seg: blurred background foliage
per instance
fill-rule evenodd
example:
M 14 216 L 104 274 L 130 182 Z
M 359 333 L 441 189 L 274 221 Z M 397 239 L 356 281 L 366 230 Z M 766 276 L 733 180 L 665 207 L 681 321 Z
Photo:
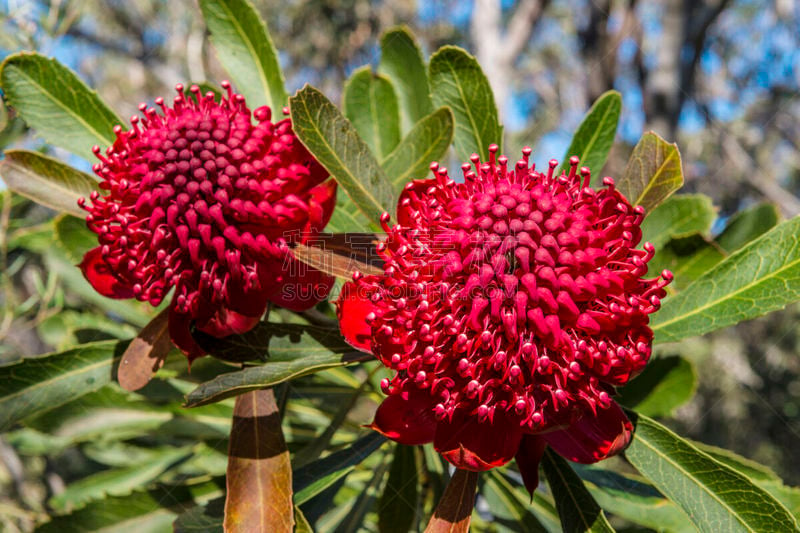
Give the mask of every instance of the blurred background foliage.
M 291 93 L 308 81 L 338 103 L 345 80 L 355 68 L 378 59 L 380 34 L 392 25 L 408 24 L 422 44 L 426 55 L 445 43 L 460 44 L 476 55 L 495 90 L 510 155 L 531 144 L 538 165 L 562 154 L 588 106 L 608 88 L 621 91 L 624 103 L 617 141 L 603 175 L 621 175 L 631 149 L 642 133 L 652 129 L 681 147 L 687 191 L 709 194 L 718 212 L 711 231 L 719 231 L 735 212 L 768 201 L 786 218 L 800 214 L 800 5 L 791 0 L 591 0 L 477 0 L 473 1 L 255 0 L 272 33 Z M 28 48 L 53 56 L 74 70 L 124 117 L 136 113 L 139 101 L 170 93 L 175 82 L 225 79 L 194 0 L 80 1 L 1 0 L 0 5 L 0 57 Z M 800 370 L 797 305 L 786 310 L 704 337 L 658 348 L 662 353 L 679 354 L 694 362 L 699 383 L 694 398 L 668 417 L 668 423 L 687 437 L 729 449 L 768 465 L 789 483 L 800 485 Z M 176 477 L 202 473 L 210 485 L 199 488 L 211 495 L 225 466 L 224 445 L 231 405 L 222 403 L 205 412 L 176 413 L 188 380 L 202 380 L 204 362 L 189 377 L 177 366 L 156 385 L 137 395 L 108 387 L 79 401 L 85 414 L 112 404 L 114 395 L 126 395 L 129 402 L 158 398 L 152 413 L 122 429 L 142 434 L 135 448 L 102 449 L 98 446 L 57 454 L 73 442 L 89 443 L 100 434 L 78 424 L 61 432 L 62 441 L 43 440 L 26 429 L 0 441 L 0 530 L 28 529 L 43 506 L 89 468 L 106 465 L 123 471 L 137 453 L 150 449 L 153 478 L 169 466 Z M 82 250 L 60 245 L 48 224 L 54 213 L 3 190 L 0 211 L 0 363 L 95 339 L 128 338 L 151 316 L 148 309 L 131 303 L 114 303 L 111 313 L 128 324 L 108 318 L 109 304 L 90 290 L 74 267 Z M 368 364 L 355 372 L 331 371 L 292 384 L 294 417 L 285 422 L 289 443 L 308 443 L 338 415 L 335 407 L 312 400 L 315 387 L 345 399 L 364 386 L 369 392 L 341 424 L 356 431 L 378 399 L 377 375 Z M 5 107 L 0 107 L 0 150 L 12 144 L 42 149 L 88 171 L 90 163 L 43 145 Z M 353 479 L 373 499 L 390 464 L 366 464 Z M 198 444 L 187 438 L 186 424 L 202 424 L 214 437 Z M 143 478 L 117 480 L 123 492 L 146 482 Z M 313 458 L 330 443 L 315 441 L 305 460 Z M 42 427 L 62 422 L 55 411 L 38 422 Z M 49 456 L 31 450 L 31 446 L 51 447 Z M 190 461 L 179 455 L 182 449 L 196 452 Z M 167 444 L 177 456 L 159 454 Z

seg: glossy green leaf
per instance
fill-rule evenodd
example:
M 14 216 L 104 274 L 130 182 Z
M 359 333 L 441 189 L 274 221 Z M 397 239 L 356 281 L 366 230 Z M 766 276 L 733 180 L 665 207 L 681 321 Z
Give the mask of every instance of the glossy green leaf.
M 8 126 L 9 120 L 8 111 L 4 101 L 0 97 L 0 133 Z
M 454 46 L 444 46 L 432 55 L 428 69 L 433 104 L 437 107 L 447 106 L 452 109 L 455 119 L 455 146 L 458 159 L 463 162 L 468 162 L 471 154 L 478 153 L 483 161 L 488 161 L 488 147 L 492 144 L 496 144 L 502 148 L 503 129 L 499 122 L 497 109 L 492 90 L 486 77 L 475 58 L 462 49 Z
M 646 217 L 641 226 L 642 232 L 642 242 L 651 242 L 655 247 L 657 252 L 672 238 L 686 236 L 696 233 L 704 234 L 709 232 L 716 215 L 710 198 L 704 195 L 696 194 L 672 196 Z
M 796 519 L 800 515 L 800 488 L 786 486 L 776 473 L 766 466 L 728 450 L 690 440 L 690 443 L 716 460 L 744 475 L 768 492 L 784 505 Z
M 220 497 L 193 507 L 180 514 L 173 523 L 173 529 L 174 533 L 223 533 L 223 522 L 225 498 Z
M 290 99 L 291 116 L 295 133 L 302 142 L 316 158 L 331 174 L 357 207 L 374 223 L 378 223 L 383 212 L 393 213 L 396 203 L 393 187 L 365 142 L 360 137 L 354 127 L 324 95 L 313 87 L 307 85 Z
M 366 523 L 374 523 L 374 516 L 369 516 L 373 511 L 374 505 L 377 498 L 377 490 L 386 477 L 389 465 L 387 461 L 383 460 L 375 467 L 370 469 L 373 473 L 369 481 L 362 488 L 353 483 L 348 486 L 343 487 L 343 491 L 357 489 L 360 493 L 343 505 L 337 505 L 317 522 L 318 529 L 324 531 L 330 530 L 332 525 L 336 523 L 337 530 L 350 531 L 357 531 Z M 334 514 L 345 512 L 340 521 Z M 408 529 L 403 532 L 412 531 L 414 529 Z
M 123 122 L 100 98 L 81 81 L 75 73 L 55 60 L 47 58 L 37 53 L 23 52 L 8 56 L 0 67 L 0 80 L 7 104 L 13 107 L 31 128 L 49 143 L 67 150 L 92 162 L 96 159 L 91 150 L 95 144 L 104 148 L 113 144 L 115 137 L 113 131 L 114 126 Z
M 419 481 L 414 447 L 396 444 L 388 479 L 378 502 L 378 525 L 381 533 L 407 533 L 412 527 L 416 513 Z
M 377 450 L 387 440 L 377 432 L 371 432 L 339 451 L 333 453 L 324 458 L 304 466 L 293 472 L 293 480 L 294 500 L 296 505 L 301 505 L 320 493 L 348 474 L 368 456 Z
M 776 206 L 770 203 L 761 203 L 737 213 L 731 217 L 722 233 L 715 240 L 716 244 L 727 253 L 733 252 L 777 225 L 780 220 L 780 215 Z
M 565 460 L 547 448 L 542 460 L 542 464 L 548 482 L 548 486 L 552 492 L 561 521 L 564 533 L 579 532 L 614 532 L 602 510 L 587 489 L 580 478 Z
M 337 204 L 329 221 L 325 229 L 334 233 L 351 233 L 362 232 L 370 226 L 370 222 L 366 217 L 352 202 L 345 194 L 337 194 Z
M 388 177 L 392 182 L 396 190 L 401 191 L 405 184 L 414 179 L 421 179 L 430 176 L 430 164 L 443 158 L 453 140 L 454 132 L 454 120 L 452 111 L 446 107 L 442 107 L 419 121 L 382 163 L 382 167 Z
M 263 365 L 250 367 L 218 376 L 212 380 L 202 384 L 186 396 L 187 407 L 196 407 L 269 386 L 326 369 L 341 366 L 366 359 L 370 354 L 356 353 L 334 329 L 292 324 L 261 323 L 249 332 L 221 340 L 206 336 L 201 339 L 201 345 L 210 353 L 217 355 L 232 353 L 251 359 L 263 357 L 266 361 Z
M 368 65 L 355 70 L 345 85 L 342 98 L 343 108 L 343 113 L 351 122 L 360 136 L 364 140 L 378 160 L 383 160 L 397 145 L 400 141 L 400 118 L 397 100 L 393 86 L 389 79 L 382 75 L 373 73 L 371 67 Z
M 280 66 L 278 56 L 266 26 L 253 5 L 249 0 L 200 0 L 200 6 L 207 26 L 211 34 L 211 40 L 222 64 L 228 72 L 236 85 L 237 91 L 244 95 L 251 110 L 266 104 L 271 108 L 274 117 L 279 117 L 287 101 L 283 75 Z
M 489 504 L 495 523 L 506 528 L 511 531 L 517 531 L 521 528 L 528 533 L 547 532 L 548 530 L 532 512 L 528 497 L 515 490 L 511 483 L 495 468 L 486 472 L 483 494 Z
M 149 409 L 145 406 L 131 406 L 120 404 L 116 406 L 98 407 L 92 407 L 82 404 L 80 400 L 68 409 L 57 409 L 56 411 L 65 417 L 48 428 L 42 427 L 41 423 L 37 423 L 37 427 L 42 431 L 47 431 L 60 440 L 63 447 L 77 443 L 90 441 L 98 439 L 125 439 L 134 438 L 157 430 L 174 418 L 171 413 L 154 409 Z M 54 420 L 49 415 L 46 420 Z
M 98 240 L 97 235 L 88 229 L 85 220 L 65 215 L 61 215 L 54 220 L 53 225 L 56 240 L 62 248 L 70 260 L 76 264 L 80 263 L 87 252 L 93 248 L 98 246 Z
M 757 462 L 737 454 L 730 450 L 687 439 L 689 443 L 710 456 L 717 461 L 741 473 L 758 484 L 771 483 L 782 483 L 782 481 L 776 473 L 768 467 Z
M 125 467 L 137 464 L 142 464 L 156 458 L 164 453 L 170 447 L 150 445 L 146 447 L 130 444 L 126 442 L 102 436 L 102 440 L 87 443 L 81 447 L 81 452 L 94 462 L 109 467 Z M 208 453 L 208 446 L 198 445 L 198 448 L 204 448 L 204 453 Z M 221 472 L 224 473 L 224 467 Z
M 98 390 L 86 394 L 54 408 L 25 420 L 25 424 L 28 428 L 48 433 L 62 441 L 64 446 L 107 439 L 121 440 L 137 437 L 162 427 L 172 419 L 181 407 L 173 398 L 171 403 L 163 403 L 165 399 L 159 396 L 158 403 L 140 394 L 127 392 L 112 382 Z M 196 416 L 194 411 L 188 412 L 181 410 L 178 414 Z M 230 417 L 229 411 L 225 421 L 229 423 Z
M 646 132 L 634 148 L 621 178 L 616 185 L 619 190 L 629 201 L 633 205 L 642 205 L 648 214 L 682 186 L 684 181 L 680 153 L 676 144 L 668 143 L 654 132 Z
M 591 494 L 602 508 L 608 512 L 626 519 L 634 523 L 659 531 L 668 531 L 672 533 L 695 533 L 696 529 L 685 513 L 676 505 L 667 499 L 654 487 L 638 476 L 620 473 L 616 465 L 604 468 L 605 463 L 601 462 L 596 466 L 572 465 L 584 481 Z
M 784 506 L 746 477 L 712 458 L 658 423 L 642 415 L 634 416 L 631 412 L 631 417 L 636 427 L 633 440 L 625 453 L 626 458 L 664 494 L 682 508 L 702 532 L 737 531 L 798 531 L 797 523 Z
M 779 225 L 734 253 L 679 294 L 667 300 L 653 318 L 653 329 L 659 342 L 675 341 L 691 336 L 698 335 L 768 313 L 800 299 L 800 216 Z
M 77 205 L 80 197 L 88 198 L 91 192 L 98 190 L 97 181 L 91 176 L 48 156 L 25 150 L 8 150 L 0 164 L 0 177 L 10 189 L 42 205 L 82 218 L 86 216 L 86 212 Z
M 570 145 L 561 163 L 561 170 L 569 170 L 569 157 L 578 156 L 580 160 L 580 166 L 588 167 L 592 172 L 591 185 L 595 187 L 602 182 L 601 172 L 606 161 L 615 137 L 622 105 L 621 95 L 616 91 L 611 90 L 605 93 L 596 100 L 585 116 L 573 137 Z
M 724 259 L 726 255 L 718 245 L 701 234 L 694 233 L 687 236 L 674 238 L 670 240 L 658 250 L 655 257 L 648 265 L 648 270 L 654 273 L 660 272 L 664 269 L 670 269 L 676 278 L 668 287 L 669 292 L 679 291 L 684 289 Z
M 328 447 L 336 434 L 340 429 L 363 394 L 369 381 L 368 379 L 363 381 L 355 391 L 346 399 L 341 401 L 339 406 L 330 422 L 323 432 L 311 442 L 294 454 L 292 461 L 293 465 L 299 467 L 309 463 L 319 458 Z
M 314 531 L 311 525 L 306 518 L 302 512 L 299 507 L 295 506 L 294 510 L 295 522 L 295 533 L 313 533 Z
M 186 448 L 167 448 L 161 453 L 145 463 L 102 471 L 91 475 L 74 482 L 67 486 L 64 491 L 50 498 L 48 503 L 52 508 L 61 511 L 79 507 L 91 501 L 101 499 L 107 495 L 116 496 L 125 495 L 142 486 L 146 486 L 173 464 L 191 454 L 191 450 Z
M 697 386 L 697 378 L 695 370 L 691 362 L 681 356 L 669 356 L 654 359 L 649 362 L 642 373 L 620 390 L 620 396 L 616 398 L 619 403 L 646 415 L 656 417 L 669 416 L 676 409 L 691 399 Z
M 50 521 L 36 528 L 37 533 L 82 533 L 88 531 L 99 533 L 160 533 L 171 530 L 171 526 L 180 507 L 203 501 L 221 495 L 222 489 L 218 483 L 211 481 L 193 485 L 173 485 L 161 486 L 148 490 L 139 490 L 123 496 L 110 496 L 87 504 L 80 509 L 68 514 L 55 517 Z
M 405 133 L 415 124 L 433 111 L 433 104 L 431 100 L 430 91 L 426 68 L 420 48 L 408 28 L 401 26 L 389 30 L 381 36 L 381 56 L 378 71 L 389 78 L 397 91 L 400 106 L 402 121 L 402 129 Z
M 18 421 L 30 416 L 52 409 L 100 388 L 112 381 L 115 372 L 115 368 L 128 342 L 110 341 L 102 341 L 87 344 L 62 352 L 27 358 L 11 364 L 0 367 L 0 381 L 3 385 L 0 400 L 0 430 L 6 430 Z

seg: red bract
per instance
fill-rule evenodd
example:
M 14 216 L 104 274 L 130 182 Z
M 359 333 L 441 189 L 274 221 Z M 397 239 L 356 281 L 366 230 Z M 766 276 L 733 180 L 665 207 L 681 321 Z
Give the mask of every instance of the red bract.
M 93 149 L 101 162 L 93 166 L 105 195 L 91 194 L 91 205 L 82 200 L 78 203 L 88 211 L 87 226 L 98 235 L 100 246 L 87 253 L 80 267 L 89 281 L 99 293 L 114 298 L 132 298 L 158 305 L 174 287 L 169 323 L 172 340 L 191 359 L 204 353 L 191 337 L 191 327 L 217 337 L 244 332 L 257 324 L 269 301 L 294 310 L 308 309 L 327 295 L 333 279 L 296 261 L 288 249 L 291 242 L 303 242 L 327 225 L 335 203 L 335 183 L 295 137 L 288 118 L 273 124 L 269 107 L 260 107 L 252 113 L 257 122 L 254 126 L 243 96 L 232 92 L 230 84 L 222 82 L 228 94 L 217 102 L 212 92 L 203 96 L 195 85 L 190 89 L 194 97 L 187 97 L 179 84 L 172 108 L 160 98 L 155 101 L 162 113 L 141 103 L 142 120 L 134 115 L 129 132 L 115 127 L 116 141 L 103 155 L 99 147 Z
M 507 157 L 495 157 L 498 146 L 491 146 L 489 162 L 481 164 L 476 154 L 464 167 L 464 183 L 453 182 L 445 169 L 432 164 L 433 179 L 409 182 L 399 200 L 396 225 L 390 228 L 388 213 L 382 218 L 388 239 L 377 248 L 385 259 L 384 275 L 356 276 L 344 286 L 338 306 L 342 332 L 352 345 L 372 353 L 397 374 L 380 384 L 388 396 L 379 407 L 372 428 L 405 445 L 433 442 L 436 449 L 458 468 L 480 471 L 501 465 L 516 457 L 528 487 L 535 488 L 538 463 L 546 444 L 568 459 L 590 464 L 621 451 L 629 442 L 632 426 L 612 397 L 614 390 L 641 371 L 650 357 L 652 335 L 647 316 L 658 309 L 672 275 L 667 271 L 656 279 L 643 279 L 655 250 L 649 242 L 638 251 L 644 209 L 632 206 L 607 177 L 602 181 L 606 188 L 596 191 L 589 187 L 590 171 L 571 158 L 569 174 L 556 175 L 554 159 L 545 174 L 529 166 L 530 149 L 523 150 L 524 158 L 509 170 Z

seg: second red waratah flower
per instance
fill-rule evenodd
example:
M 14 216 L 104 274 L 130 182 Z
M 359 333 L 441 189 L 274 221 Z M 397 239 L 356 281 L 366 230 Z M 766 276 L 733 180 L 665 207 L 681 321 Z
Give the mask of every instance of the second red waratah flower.
M 308 309 L 326 296 L 334 279 L 293 259 L 289 247 L 292 242 L 304 242 L 327 224 L 335 203 L 336 184 L 294 135 L 289 118 L 272 123 L 270 107 L 261 107 L 250 113 L 243 96 L 232 92 L 230 84 L 222 82 L 227 94 L 217 101 L 213 93 L 202 94 L 195 85 L 188 97 L 179 84 L 172 107 L 157 99 L 160 111 L 140 105 L 144 118 L 132 117 L 130 131 L 115 127 L 116 142 L 103 153 L 98 146 L 93 149 L 101 162 L 93 166 L 105 194 L 92 193 L 91 203 L 79 202 L 88 212 L 87 226 L 98 235 L 99 246 L 88 252 L 80 265 L 87 279 L 99 293 L 114 298 L 134 298 L 157 305 L 174 289 L 170 310 L 169 329 L 173 342 L 191 359 L 204 354 L 191 335 L 192 326 L 217 338 L 246 331 L 256 324 L 270 302 L 295 310 Z
M 647 316 L 658 309 L 671 275 L 668 271 L 653 279 L 643 279 L 655 250 L 649 242 L 638 250 L 644 209 L 632 206 L 607 177 L 598 191 L 589 187 L 590 173 L 572 157 L 568 174 L 555 174 L 556 160 L 544 174 L 529 165 L 530 148 L 523 150 L 523 159 L 509 167 L 507 157 L 496 158 L 497 146 L 491 146 L 489 163 L 481 163 L 476 155 L 463 167 L 464 183 L 457 183 L 433 163 L 433 179 L 410 182 L 399 199 L 396 225 L 390 228 L 388 213 L 382 218 L 388 238 L 378 248 L 385 260 L 383 275 L 356 275 L 344 287 L 337 306 L 342 332 L 351 345 L 372 353 L 396 374 L 380 383 L 387 396 L 378 409 L 372 428 L 404 445 L 433 442 L 436 449 L 458 468 L 479 471 L 502 465 L 515 456 L 528 489 L 538 484 L 537 465 L 547 444 L 567 459 L 590 464 L 620 452 L 630 441 L 632 425 L 612 398 L 615 390 L 641 371 L 651 355 L 652 334 Z

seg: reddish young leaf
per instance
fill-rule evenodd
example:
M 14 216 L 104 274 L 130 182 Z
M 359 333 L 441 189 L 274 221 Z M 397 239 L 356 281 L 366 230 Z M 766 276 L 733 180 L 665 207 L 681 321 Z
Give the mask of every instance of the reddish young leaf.
M 227 472 L 227 497 L 225 507 L 224 529 L 229 533 L 265 531 L 278 533 L 294 531 L 294 509 L 292 501 L 292 473 L 288 450 L 282 432 L 279 412 L 272 389 L 261 389 L 238 396 L 235 403 L 233 423 L 231 431 Z
M 293 249 L 294 254 L 297 259 L 330 275 L 348 280 L 352 279 L 353 272 L 357 270 L 364 274 L 371 275 L 379 275 L 383 273 L 382 266 L 384 261 L 375 251 L 376 244 L 381 240 L 381 235 L 372 233 L 345 233 L 341 234 L 323 233 L 313 237 L 312 241 L 305 244 L 297 244 Z
M 427 533 L 468 533 L 470 520 L 474 504 L 478 473 L 464 470 L 457 469 L 450 481 L 425 531 Z
M 149 322 L 131 342 L 122 357 L 117 374 L 118 381 L 121 387 L 129 391 L 137 391 L 146 385 L 163 365 L 167 355 L 173 347 L 168 330 L 168 309 L 165 309 Z

